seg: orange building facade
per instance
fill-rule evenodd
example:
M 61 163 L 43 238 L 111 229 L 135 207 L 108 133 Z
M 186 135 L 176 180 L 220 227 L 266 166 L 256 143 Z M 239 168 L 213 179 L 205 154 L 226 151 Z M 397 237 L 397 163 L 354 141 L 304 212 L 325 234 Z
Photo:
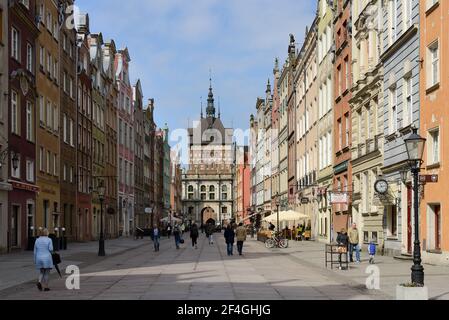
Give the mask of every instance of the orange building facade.
M 421 114 L 420 135 L 427 139 L 422 168 L 421 175 L 438 175 L 438 183 L 428 183 L 422 189 L 420 211 L 420 237 L 422 241 L 423 262 L 441 265 L 449 265 L 449 192 L 447 187 L 449 183 L 449 163 L 447 157 L 449 153 L 449 125 L 447 121 L 449 114 L 449 84 L 449 39 L 447 35 L 449 31 L 449 1 L 429 1 L 421 0 L 420 5 L 421 26 L 420 43 L 421 73 L 420 78 L 421 106 Z

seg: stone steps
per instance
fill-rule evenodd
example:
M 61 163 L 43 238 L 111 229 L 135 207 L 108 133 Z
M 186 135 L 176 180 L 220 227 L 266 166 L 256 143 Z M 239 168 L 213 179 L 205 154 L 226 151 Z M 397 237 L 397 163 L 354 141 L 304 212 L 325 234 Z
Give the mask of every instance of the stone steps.
M 413 260 L 413 255 L 411 254 L 403 254 L 395 256 L 394 255 L 394 259 L 398 260 L 411 261 Z

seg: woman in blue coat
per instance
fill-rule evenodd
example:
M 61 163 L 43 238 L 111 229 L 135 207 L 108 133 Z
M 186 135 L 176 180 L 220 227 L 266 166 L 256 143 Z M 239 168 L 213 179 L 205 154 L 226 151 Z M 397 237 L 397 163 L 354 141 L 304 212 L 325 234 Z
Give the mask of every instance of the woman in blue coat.
M 232 256 L 233 254 L 233 248 L 235 240 L 235 233 L 231 225 L 232 224 L 229 224 L 226 229 L 224 235 L 225 241 L 226 239 L 227 248 L 227 252 L 228 256 Z
M 34 262 L 36 267 L 39 271 L 39 276 L 37 286 L 40 291 L 50 291 L 48 286 L 49 282 L 49 278 L 50 272 L 53 266 L 52 254 L 53 250 L 53 246 L 52 241 L 48 236 L 49 232 L 46 228 L 45 230 L 41 231 L 40 237 L 36 240 L 34 248 Z

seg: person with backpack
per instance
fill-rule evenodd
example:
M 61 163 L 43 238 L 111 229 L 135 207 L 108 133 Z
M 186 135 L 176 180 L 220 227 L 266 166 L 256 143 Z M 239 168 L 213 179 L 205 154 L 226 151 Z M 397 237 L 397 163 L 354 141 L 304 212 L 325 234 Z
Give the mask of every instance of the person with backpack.
M 175 238 L 176 249 L 178 250 L 180 249 L 181 239 L 181 231 L 179 227 L 176 223 L 173 229 L 173 234 Z
M 199 236 L 199 231 L 198 227 L 196 223 L 193 223 L 192 227 L 191 225 L 190 236 L 192 240 L 192 247 L 196 249 L 198 249 L 197 241 Z

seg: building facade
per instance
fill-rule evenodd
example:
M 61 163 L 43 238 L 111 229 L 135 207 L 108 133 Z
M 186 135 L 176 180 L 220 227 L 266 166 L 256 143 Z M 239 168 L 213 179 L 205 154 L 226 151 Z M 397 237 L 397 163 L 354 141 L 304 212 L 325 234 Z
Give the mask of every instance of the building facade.
M 299 53 L 299 59 L 294 77 L 295 77 L 296 102 L 297 126 L 297 145 L 296 149 L 297 153 L 297 161 L 295 165 L 297 172 L 297 200 L 296 211 L 309 217 L 312 236 L 319 241 L 326 241 L 327 237 L 321 237 L 319 230 L 318 201 L 323 199 L 318 193 L 317 183 L 318 171 L 318 77 L 317 50 L 317 19 L 315 18 L 310 28 L 306 28 L 304 43 Z
M 8 69 L 9 78 L 9 107 L 8 140 L 10 153 L 9 158 L 10 165 L 8 175 L 13 188 L 8 197 L 8 251 L 16 249 L 25 249 L 32 234 L 32 227 L 36 227 L 36 193 L 40 191 L 36 183 L 36 105 L 37 101 L 36 78 L 36 46 L 39 30 L 36 21 L 36 4 L 34 0 L 13 2 L 8 11 L 9 53 Z
M 384 206 L 384 220 L 385 252 L 390 255 L 411 254 L 413 249 L 413 234 L 412 187 L 411 180 L 402 181 L 400 172 L 409 170 L 408 157 L 404 141 L 412 132 L 413 127 L 419 128 L 420 122 L 420 82 L 419 75 L 420 71 L 419 40 L 419 0 L 395 1 L 391 0 L 384 3 L 383 17 L 384 25 L 388 25 L 383 34 L 383 52 L 381 58 L 383 66 L 383 111 L 384 150 L 383 177 L 389 184 L 388 194 L 379 196 Z
M 287 142 L 288 146 L 287 157 L 287 164 L 288 194 L 288 203 L 290 208 L 293 208 L 297 202 L 297 182 L 296 171 L 297 155 L 296 146 L 297 148 L 296 139 L 297 116 L 296 109 L 296 100 L 295 79 L 294 75 L 296 70 L 298 59 L 296 52 L 296 47 L 294 35 L 290 35 L 290 43 L 288 49 L 288 57 L 289 61 L 287 85 Z
M 380 59 L 382 47 L 382 32 L 383 27 L 382 10 L 382 1 L 352 1 L 353 21 L 352 49 L 353 63 L 353 75 L 352 98 L 350 99 L 352 119 L 352 138 L 351 161 L 353 173 L 354 190 L 352 208 L 352 215 L 348 224 L 357 223 L 362 246 L 365 245 L 371 240 L 378 244 L 381 249 L 384 244 L 383 215 L 384 211 L 382 203 L 374 191 L 374 184 L 381 174 L 381 170 L 383 163 L 383 89 L 383 71 Z
M 133 229 L 134 213 L 134 145 L 134 107 L 132 102 L 133 96 L 133 91 L 130 83 L 129 74 L 129 64 L 131 60 L 127 49 L 117 51 L 115 59 L 116 80 L 118 84 L 119 98 L 119 110 L 118 114 L 119 120 L 118 150 L 119 158 L 119 201 L 118 206 L 120 213 L 120 235 L 129 236 Z
M 237 188 L 235 199 L 236 205 L 236 211 L 235 216 L 238 223 L 242 222 L 245 224 L 249 224 L 250 220 L 249 216 L 251 215 L 250 202 L 250 180 L 249 149 L 246 145 L 245 147 L 239 147 L 238 149 L 239 151 L 237 155 L 237 167 L 235 179 L 235 183 Z
M 104 43 L 102 34 L 91 34 L 89 36 L 89 45 L 92 76 L 92 145 L 93 155 L 92 172 L 93 176 L 92 185 L 92 215 L 90 224 L 93 238 L 98 239 L 100 235 L 101 215 L 102 205 L 98 191 L 100 186 L 105 184 L 104 180 L 106 165 L 105 160 L 105 146 L 106 138 L 105 129 L 106 101 L 104 64 L 102 47 Z
M 271 167 L 272 135 L 271 133 L 272 129 L 272 116 L 273 100 L 271 86 L 269 79 L 265 93 L 266 93 L 264 104 L 263 126 L 264 136 L 264 146 L 265 151 L 263 155 L 263 182 L 264 180 L 263 193 L 264 193 L 263 198 L 264 203 L 263 206 L 263 210 L 267 216 L 268 215 L 271 214 L 273 209 L 272 202 L 272 189 L 271 191 L 272 183 Z
M 0 3 L 0 22 L 1 26 L 0 37 L 0 41 L 3 45 L 0 48 L 0 254 L 6 252 L 8 248 L 8 193 L 12 190 L 11 185 L 8 181 L 8 175 L 10 163 L 10 156 L 8 141 L 8 128 L 9 110 L 8 106 L 9 80 L 8 76 L 9 72 L 8 68 L 9 62 L 9 39 L 8 26 L 9 8 L 7 0 L 2 0 Z
M 279 108 L 279 134 L 278 138 L 279 148 L 279 191 L 274 195 L 276 200 L 281 204 L 288 203 L 289 196 L 288 193 L 288 111 L 289 75 L 290 77 L 289 68 L 290 62 L 288 58 L 280 71 L 279 82 L 279 97 L 280 101 Z M 286 209 L 286 207 L 281 205 L 280 209 L 281 211 Z
M 93 127 L 92 120 L 92 69 L 90 61 L 90 55 L 88 38 L 90 33 L 89 24 L 89 15 L 80 13 L 77 17 L 77 36 L 76 40 L 77 74 L 76 82 L 77 92 L 77 146 L 77 166 L 75 170 L 68 168 L 67 178 L 69 182 L 75 180 L 77 185 L 76 200 L 76 215 L 72 217 L 71 223 L 66 223 L 66 232 L 68 239 L 76 241 L 89 241 L 92 237 L 91 224 L 92 202 L 92 194 L 90 191 L 92 187 L 92 169 L 93 157 L 92 134 Z
M 351 24 L 352 18 L 352 14 L 350 2 L 341 0 L 336 2 L 336 14 L 333 22 L 334 26 L 334 37 L 336 47 L 334 69 L 334 91 L 333 124 L 333 143 L 334 147 L 333 160 L 333 188 L 335 197 L 332 204 L 332 234 L 331 239 L 335 240 L 338 232 L 343 228 L 348 229 L 351 210 L 352 188 L 352 167 L 351 163 L 352 133 L 351 107 L 349 101 L 351 97 L 352 78 L 352 28 Z
M 144 128 L 145 132 L 144 151 L 144 201 L 147 225 L 154 226 L 155 206 L 155 156 L 155 133 L 156 127 L 153 116 L 154 110 L 154 99 L 150 99 L 146 108 L 144 111 Z
M 332 232 L 331 229 L 332 207 L 330 201 L 329 193 L 333 191 L 333 156 L 334 152 L 333 139 L 333 124 L 334 86 L 333 79 L 334 77 L 333 64 L 335 60 L 335 53 L 333 16 L 334 8 L 332 4 L 325 0 L 320 0 L 318 3 L 317 42 L 318 66 L 318 132 L 319 168 L 317 181 L 320 194 L 324 196 L 318 207 L 318 232 L 320 237 L 329 240 Z
M 449 30 L 449 21 L 448 17 L 449 7 L 448 1 L 419 1 L 420 23 L 420 58 L 422 62 L 420 68 L 420 94 L 421 98 L 420 121 L 420 135 L 427 139 L 421 175 L 434 174 L 439 176 L 438 183 L 429 183 L 424 186 L 424 191 L 421 195 L 420 214 L 420 233 L 422 242 L 423 262 L 447 266 L 449 259 L 449 216 L 448 212 L 449 200 L 447 193 L 447 186 L 449 182 L 447 154 L 449 156 L 449 147 L 447 121 L 449 117 L 449 112 L 447 108 L 448 94 L 446 86 L 448 82 L 448 62 L 449 42 L 447 38 Z
M 273 84 L 273 98 L 272 96 L 273 103 L 271 117 L 272 124 L 271 125 L 271 174 L 271 206 L 273 210 L 276 206 L 276 197 L 279 193 L 280 186 L 279 161 L 279 137 L 280 119 L 279 112 L 280 108 L 279 83 L 280 72 L 279 67 L 279 61 L 276 57 L 273 70 L 274 83 Z
M 36 202 L 36 224 L 40 227 L 49 229 L 50 233 L 55 233 L 55 228 L 60 227 L 61 218 L 60 211 L 60 149 L 61 151 L 59 137 L 61 133 L 68 137 L 67 141 L 74 147 L 75 143 L 73 131 L 67 132 L 64 126 L 59 130 L 61 95 L 59 88 L 60 76 L 59 34 L 58 9 L 54 1 L 45 0 L 38 3 L 38 13 L 42 18 L 39 24 L 40 33 L 37 41 L 39 68 L 36 76 L 38 97 L 39 118 L 36 122 L 37 133 L 36 146 L 36 153 L 38 157 L 36 178 L 40 191 L 37 195 Z M 68 77 L 62 80 L 62 92 L 70 92 Z M 71 128 L 75 128 L 73 119 L 64 123 L 71 122 Z
M 59 123 L 60 128 L 59 139 L 59 148 L 60 154 L 58 167 L 59 173 L 60 197 L 60 216 L 59 227 L 65 230 L 65 234 L 72 240 L 74 221 L 76 217 L 77 200 L 76 196 L 77 192 L 77 180 L 74 176 L 77 171 L 77 155 L 79 144 L 77 132 L 78 117 L 77 106 L 77 62 L 76 29 L 67 27 L 65 20 L 70 18 L 65 13 L 63 21 L 60 21 L 59 40 L 59 59 L 60 63 L 59 74 L 62 84 L 59 88 L 60 90 L 60 104 Z M 66 13 L 66 8 L 74 4 L 72 0 L 58 2 L 61 10 Z M 59 235 L 62 235 L 61 229 Z
M 189 166 L 187 171 L 183 175 L 183 211 L 187 213 L 187 219 L 201 223 L 205 223 L 210 222 L 217 225 L 225 225 L 233 218 L 232 214 L 233 202 L 232 194 L 234 179 L 232 166 L 234 162 L 233 153 L 233 129 L 225 128 L 220 118 L 216 116 L 212 86 L 210 86 L 208 98 L 208 103 L 206 111 L 206 117 L 201 117 L 200 121 L 195 122 L 193 126 L 188 130 L 189 138 Z
M 102 180 L 106 188 L 105 200 L 103 206 L 104 231 L 106 238 L 114 238 L 118 237 L 118 153 L 117 145 L 118 137 L 117 129 L 118 125 L 118 91 L 115 76 L 115 62 L 116 48 L 114 40 L 107 40 L 102 47 L 105 94 L 105 146 L 104 158 L 105 164 L 105 176 Z
M 172 215 L 172 210 L 170 202 L 171 182 L 171 163 L 170 165 L 171 148 L 169 144 L 169 129 L 166 123 L 166 125 L 162 132 L 163 138 L 163 167 L 162 165 L 163 171 L 163 217 L 168 217 Z
M 133 89 L 133 100 L 135 121 L 134 122 L 134 160 L 135 172 L 134 176 L 135 194 L 135 227 L 145 228 L 145 218 L 144 195 L 144 128 L 143 105 L 143 93 L 140 80 L 139 79 Z

